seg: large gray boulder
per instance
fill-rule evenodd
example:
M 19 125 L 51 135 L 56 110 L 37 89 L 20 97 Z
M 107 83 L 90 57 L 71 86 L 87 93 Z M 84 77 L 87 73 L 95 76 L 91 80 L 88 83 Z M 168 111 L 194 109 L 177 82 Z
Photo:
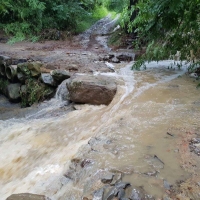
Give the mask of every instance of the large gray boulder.
M 45 195 L 41 195 L 26 193 L 23 193 L 19 194 L 13 194 L 6 199 L 7 200 L 50 200 L 50 198 L 43 196 Z
M 69 100 L 70 100 L 77 103 L 86 103 L 96 105 L 104 104 L 107 105 L 111 102 L 115 95 L 117 90 L 117 86 L 113 79 L 109 79 L 108 77 L 100 75 L 99 76 L 89 75 L 77 75 L 68 79 L 66 84 L 69 92 Z
M 6 90 L 6 95 L 11 102 L 19 102 L 20 100 L 20 88 L 21 84 L 17 83 L 13 83 L 15 84 L 8 84 Z

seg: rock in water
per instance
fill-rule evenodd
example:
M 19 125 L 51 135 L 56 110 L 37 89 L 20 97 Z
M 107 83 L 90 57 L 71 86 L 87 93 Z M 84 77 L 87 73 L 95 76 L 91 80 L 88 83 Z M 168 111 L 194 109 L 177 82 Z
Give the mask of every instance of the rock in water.
M 104 104 L 107 105 L 111 102 L 114 97 L 116 93 L 117 89 L 116 83 L 112 80 L 108 79 L 108 77 L 100 75 L 99 76 L 89 75 L 79 75 L 77 76 L 71 77 L 67 82 L 66 84 L 69 91 L 69 97 L 71 101 L 78 103 L 86 103 L 96 105 Z
M 70 73 L 68 71 L 59 69 L 57 69 L 50 72 L 50 73 L 54 80 L 55 80 L 59 83 L 60 83 L 66 79 L 70 78 Z
M 42 82 L 48 85 L 53 86 L 58 86 L 58 84 L 57 83 L 49 73 L 41 73 L 41 78 Z
M 118 192 L 118 189 L 114 187 L 115 188 L 111 188 L 105 198 L 105 200 L 113 200 L 113 198 L 117 196 Z
M 192 73 L 188 75 L 192 78 L 198 78 L 198 74 L 196 73 Z
M 111 183 L 113 178 L 114 174 L 110 172 L 106 172 L 106 173 L 101 179 L 102 183 L 107 184 L 107 183 Z
M 102 200 L 103 198 L 104 192 L 104 188 L 102 188 L 94 192 L 93 199 L 91 200 Z
M 41 195 L 26 193 L 23 193 L 19 194 L 13 194 L 6 199 L 7 200 L 50 200 L 50 198 L 43 196 L 45 195 Z
M 133 188 L 132 193 L 130 197 L 131 200 L 141 200 L 145 198 L 145 195 L 138 190 L 134 189 Z
M 20 88 L 21 84 L 17 83 L 13 84 L 9 84 L 6 89 L 6 95 L 11 102 L 19 102 L 20 98 Z

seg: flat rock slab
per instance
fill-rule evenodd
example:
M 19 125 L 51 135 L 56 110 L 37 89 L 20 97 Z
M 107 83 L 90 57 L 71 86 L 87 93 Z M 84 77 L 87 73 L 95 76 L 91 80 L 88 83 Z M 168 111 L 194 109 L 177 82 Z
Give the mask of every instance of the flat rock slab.
M 22 193 L 20 194 L 13 194 L 6 199 L 7 200 L 49 200 L 51 199 L 43 195 L 32 194 L 28 193 Z
M 111 102 L 115 95 L 117 90 L 117 86 L 114 80 L 113 79 L 109 79 L 109 77 L 100 75 L 96 76 L 92 75 L 77 75 L 73 77 L 72 77 L 68 80 L 66 84 L 69 92 L 69 100 L 70 100 L 77 103 L 86 103 L 96 105 L 104 104 L 107 105 Z

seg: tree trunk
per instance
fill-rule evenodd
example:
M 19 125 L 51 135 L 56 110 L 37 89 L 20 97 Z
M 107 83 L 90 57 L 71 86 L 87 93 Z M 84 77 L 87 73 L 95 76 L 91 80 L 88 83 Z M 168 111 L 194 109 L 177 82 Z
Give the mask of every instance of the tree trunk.
M 129 10 L 130 8 L 131 10 L 131 6 L 133 6 L 137 4 L 138 2 L 138 0 L 130 0 Z M 130 18 L 130 21 L 132 21 L 136 18 L 137 14 L 137 10 L 135 10 L 132 14 Z

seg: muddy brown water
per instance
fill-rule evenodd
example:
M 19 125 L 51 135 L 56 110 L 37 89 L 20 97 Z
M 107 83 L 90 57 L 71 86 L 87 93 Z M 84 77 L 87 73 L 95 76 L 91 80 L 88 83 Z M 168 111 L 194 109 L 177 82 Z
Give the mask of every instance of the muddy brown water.
M 35 113 L 28 112 L 22 117 L 15 118 L 15 115 L 10 115 L 9 119 L 0 120 L 0 199 L 4 200 L 10 195 L 14 193 L 23 193 L 27 192 L 32 193 L 43 194 L 49 197 L 53 200 L 76 199 L 81 199 L 86 187 L 92 188 L 94 184 L 89 181 L 91 177 L 96 174 L 101 170 L 113 170 L 122 172 L 125 174 L 122 180 L 130 182 L 133 186 L 143 186 L 147 193 L 157 198 L 161 198 L 165 192 L 163 184 L 163 179 L 172 185 L 181 180 L 185 180 L 191 176 L 191 173 L 187 172 L 181 164 L 180 159 L 179 148 L 177 144 L 179 138 L 188 131 L 198 131 L 200 123 L 200 94 L 198 89 L 196 89 L 196 82 L 192 79 L 185 75 L 186 69 L 166 69 L 171 61 L 163 61 L 158 64 L 153 62 L 149 64 L 146 71 L 141 71 L 133 72 L 130 68 L 132 63 L 123 63 L 114 65 L 116 73 L 104 73 L 109 77 L 116 78 L 118 85 L 118 90 L 115 97 L 109 106 L 76 105 L 77 110 L 59 114 L 59 110 L 55 115 L 51 114 L 53 108 L 60 109 L 61 101 L 53 101 L 47 102 L 48 106 L 33 112 Z M 66 180 L 63 175 L 68 168 L 71 159 L 77 158 L 81 154 L 87 159 L 92 160 L 93 165 L 81 173 L 81 171 L 75 182 Z M 89 151 L 85 148 L 91 137 L 101 138 L 105 138 L 110 142 L 106 145 L 96 145 L 95 151 Z M 41 110 L 47 114 L 43 116 L 37 117 Z M 149 176 L 145 174 L 156 172 L 156 176 Z M 174 135 L 172 136 L 168 135 L 167 132 Z M 196 162 L 198 168 L 200 163 Z

